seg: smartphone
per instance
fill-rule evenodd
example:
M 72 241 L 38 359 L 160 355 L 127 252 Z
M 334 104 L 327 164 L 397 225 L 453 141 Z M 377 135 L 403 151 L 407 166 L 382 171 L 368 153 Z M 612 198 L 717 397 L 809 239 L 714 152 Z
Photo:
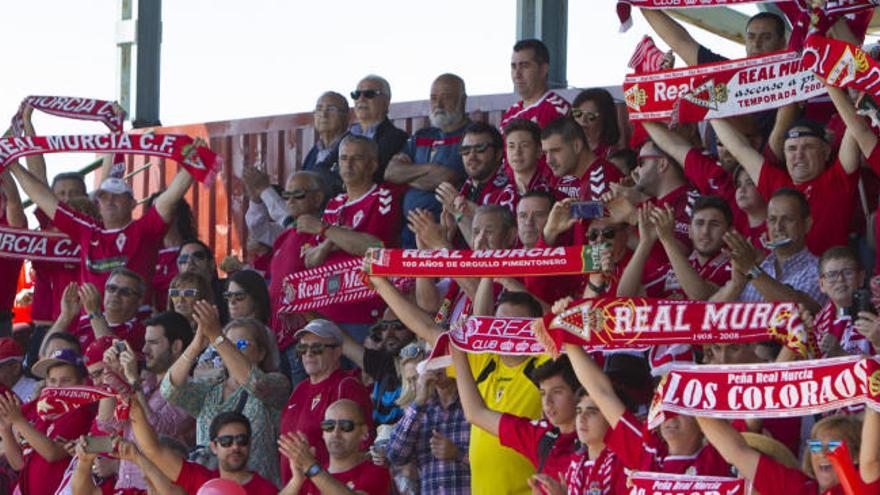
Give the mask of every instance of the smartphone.
M 604 203 L 600 201 L 579 201 L 571 204 L 571 214 L 572 218 L 585 219 L 594 219 L 604 217 Z
M 121 353 L 122 352 L 126 351 L 126 346 L 124 342 L 122 341 L 117 341 L 114 345 L 117 351 Z
M 113 444 L 111 436 L 86 436 L 86 443 L 84 449 L 86 453 L 109 453 L 113 452 Z
M 863 312 L 876 313 L 876 310 L 871 302 L 871 292 L 867 289 L 857 289 L 853 295 L 853 303 L 849 310 L 851 318 L 858 318 L 858 313 Z

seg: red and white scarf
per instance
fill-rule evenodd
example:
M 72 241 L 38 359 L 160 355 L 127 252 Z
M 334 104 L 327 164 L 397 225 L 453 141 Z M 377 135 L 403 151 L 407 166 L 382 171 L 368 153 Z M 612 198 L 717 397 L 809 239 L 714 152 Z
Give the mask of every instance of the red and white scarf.
M 778 108 L 791 103 L 803 101 L 826 93 L 824 86 L 810 71 L 801 69 L 800 53 L 795 51 L 783 51 L 765 55 L 639 75 L 635 74 L 626 77 L 623 86 L 624 96 L 632 121 L 663 121 L 671 119 L 678 122 L 699 122 L 707 119 L 722 118 Z
M 87 98 L 52 96 L 28 96 L 22 101 L 16 114 L 12 120 L 12 125 L 14 136 L 24 136 L 24 128 L 23 115 L 26 105 L 52 115 L 73 119 L 98 121 L 104 123 L 112 133 L 122 133 L 124 129 L 125 111 L 120 109 L 118 114 L 114 108 L 114 102 Z M 122 178 L 125 170 L 124 154 L 114 154 L 110 176 Z
M 640 346 L 674 344 L 700 345 L 706 343 L 737 342 L 754 342 L 778 339 L 803 356 L 813 355 L 815 346 L 802 323 L 796 303 L 776 302 L 752 302 L 718 303 L 699 301 L 604 297 L 571 302 L 560 314 L 547 314 L 533 325 L 536 337 L 552 355 L 558 355 L 563 343 L 572 343 L 597 349 L 631 347 L 637 342 Z
M 646 34 L 637 45 L 633 54 L 628 64 L 629 67 L 635 70 L 635 73 L 640 74 L 659 71 L 667 54 L 656 47 L 653 39 Z
M 630 476 L 634 494 L 690 495 L 745 495 L 751 492 L 751 487 L 747 485 L 744 479 L 712 476 L 683 475 L 652 472 L 635 471 Z
M 21 259 L 33 261 L 56 263 L 80 263 L 80 246 L 74 242 L 65 234 L 0 226 L 0 258 Z
M 662 423 L 664 411 L 693 416 L 703 416 L 727 419 L 742 419 L 760 417 L 796 417 L 840 409 L 855 404 L 868 401 L 872 385 L 878 385 L 876 377 L 880 372 L 872 369 L 871 360 L 855 356 L 780 363 L 768 363 L 741 365 L 676 365 L 661 381 L 656 390 L 649 415 L 649 427 L 653 428 Z
M 477 278 L 567 275 L 587 273 L 599 270 L 599 250 L 587 245 L 538 248 L 463 250 L 433 249 L 429 250 L 370 248 L 364 257 L 365 270 L 371 275 L 384 276 L 417 277 L 466 277 Z
M 222 164 L 222 158 L 207 147 L 194 146 L 194 139 L 186 135 L 170 134 L 101 134 L 97 135 L 79 135 L 12 137 L 0 138 L 0 172 L 10 163 L 22 157 L 41 154 L 70 152 L 111 153 L 140 154 L 173 160 L 179 163 L 197 180 L 208 184 L 214 178 L 217 171 Z
M 861 48 L 846 42 L 816 35 L 807 37 L 802 58 L 802 68 L 814 72 L 817 76 L 831 85 L 839 87 L 847 87 L 864 91 L 875 96 L 880 95 L 880 64 L 868 55 Z

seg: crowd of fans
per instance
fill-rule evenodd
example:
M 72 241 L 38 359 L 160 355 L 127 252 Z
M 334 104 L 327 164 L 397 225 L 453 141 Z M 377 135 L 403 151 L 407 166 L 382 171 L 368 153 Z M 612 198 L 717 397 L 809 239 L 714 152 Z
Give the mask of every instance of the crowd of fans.
M 855 96 L 829 86 L 831 100 L 698 125 L 644 124 L 645 138 L 635 139 L 624 107 L 603 89 L 586 89 L 570 103 L 546 87 L 550 55 L 539 40 L 521 40 L 512 47 L 511 76 L 520 100 L 505 111 L 499 127 L 468 119 L 464 79 L 454 74 L 440 74 L 430 87 L 430 126 L 409 135 L 388 120 L 391 85 L 380 76 L 365 76 L 347 97 L 330 90 L 319 97 L 314 112 L 315 144 L 284 185 L 274 185 L 258 165 L 245 168 L 247 263 L 218 263 L 210 246 L 199 240 L 185 195 L 193 179 L 184 169 L 133 218 L 137 201 L 124 179 L 107 178 L 89 195 L 82 177 L 64 172 L 49 182 L 42 157 L 30 157 L 2 174 L 5 225 L 27 228 L 16 183 L 37 206 L 40 229 L 63 232 L 82 248 L 80 264 L 33 264 L 32 324 L 11 325 L 19 260 L 0 258 L 3 307 L 0 350 L 0 492 L 28 495 L 121 493 L 380 494 L 625 494 L 629 470 L 747 478 L 760 493 L 843 493 L 825 452 L 845 439 L 869 493 L 880 493 L 880 416 L 869 409 L 795 418 L 734 421 L 678 416 L 667 418 L 655 435 L 644 428 L 646 410 L 660 371 L 670 363 L 745 364 L 797 359 L 790 350 L 773 342 L 676 346 L 598 353 L 568 343 L 561 358 L 452 351 L 453 367 L 427 370 L 422 363 L 443 332 L 469 315 L 537 318 L 568 300 L 604 296 L 727 301 L 795 301 L 819 343 L 820 357 L 875 354 L 880 342 L 880 321 L 871 302 L 880 301 L 880 284 L 871 281 L 877 237 L 873 217 L 880 189 L 877 133 L 855 110 Z M 287 302 L 287 275 L 364 255 L 371 246 L 435 249 L 495 249 L 590 244 L 600 251 L 601 269 L 589 274 L 552 277 L 419 279 L 405 286 L 375 275 L 368 281 L 381 297 L 282 317 L 277 310 Z M 36 406 L 41 389 L 106 383 L 121 376 L 131 388 L 131 397 L 107 397 L 46 421 Z M 658 35 L 690 65 L 720 60 L 661 10 L 642 12 Z M 747 57 L 786 47 L 782 18 L 764 12 L 750 19 L 745 33 Z M 572 207 L 586 201 L 603 202 L 605 215 L 590 220 L 576 217 Z M 25 133 L 34 135 L 30 112 L 24 112 Z M 115 414 L 127 404 L 128 418 Z

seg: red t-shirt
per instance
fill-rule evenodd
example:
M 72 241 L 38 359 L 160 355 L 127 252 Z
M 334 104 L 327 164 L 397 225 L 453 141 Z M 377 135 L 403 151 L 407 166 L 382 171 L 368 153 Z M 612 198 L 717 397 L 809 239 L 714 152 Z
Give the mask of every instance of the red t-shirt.
M 157 312 L 165 311 L 168 299 L 168 290 L 173 279 L 179 272 L 177 262 L 177 258 L 180 250 L 180 246 L 173 246 L 164 248 L 159 250 L 155 270 L 152 281 L 153 295 L 153 306 Z
M 184 460 L 177 478 L 174 482 L 177 485 L 182 487 L 189 494 L 196 494 L 202 485 L 213 479 L 221 477 L 219 471 L 210 470 L 199 464 Z M 277 495 L 279 489 L 271 482 L 262 477 L 256 473 L 252 473 L 252 477 L 249 482 L 242 486 L 249 495 Z M 255 452 L 251 454 L 259 454 Z
M 671 265 L 667 263 L 653 271 L 644 273 L 642 282 L 648 297 L 671 299 L 688 299 Z M 731 276 L 731 268 L 729 256 L 723 252 L 717 253 L 715 257 L 700 266 L 696 250 L 688 258 L 689 264 L 697 271 L 701 278 L 720 287 L 727 283 Z
M 799 470 L 786 467 L 769 457 L 762 454 L 759 460 L 753 485 L 753 487 L 761 493 L 772 494 L 801 495 L 820 495 L 818 483 Z M 841 485 L 837 485 L 821 493 L 821 495 L 844 495 L 844 491 Z
M 66 457 L 54 462 L 48 462 L 32 448 L 24 445 L 23 449 L 24 465 L 19 475 L 18 486 L 22 495 L 42 495 L 54 493 L 62 480 L 66 469 L 71 459 Z M 76 439 L 89 432 L 93 421 L 97 414 L 97 403 L 90 404 L 76 409 L 52 421 L 41 419 L 36 413 L 36 401 L 32 401 L 25 404 L 22 408 L 23 414 L 36 429 L 51 439 L 56 441 Z
M 133 349 L 139 352 L 143 347 L 145 340 L 145 327 L 141 320 L 141 315 L 140 314 L 127 321 L 116 324 L 110 324 L 108 321 L 108 326 L 117 338 L 127 341 L 131 345 Z M 71 325 L 70 332 L 77 337 L 83 350 L 87 349 L 90 344 L 96 340 L 88 315 L 82 315 L 77 322 Z
M 479 206 L 491 204 L 499 204 L 506 207 L 512 211 L 515 211 L 515 205 L 517 198 L 517 194 L 515 185 L 505 173 L 499 168 L 491 178 L 481 185 L 477 185 L 473 179 L 469 177 L 464 183 L 460 189 L 460 193 L 469 200 L 474 202 Z
M 731 468 L 711 444 L 707 444 L 691 455 L 669 455 L 666 444 L 658 435 L 646 432 L 643 423 L 627 410 L 614 429 L 609 429 L 605 439 L 606 447 L 616 453 L 625 467 L 632 470 L 663 472 L 671 474 L 686 474 L 704 476 L 731 476 Z M 762 493 L 775 493 L 770 491 Z
M 332 473 L 332 477 L 341 482 L 352 491 L 369 495 L 385 495 L 392 493 L 391 488 L 391 478 L 388 469 L 384 467 L 377 466 L 368 460 L 365 460 L 348 471 Z M 308 478 L 303 485 L 300 493 L 304 495 L 322 495 L 318 489 Z
M 273 255 L 269 267 L 269 293 L 272 308 L 278 308 L 283 304 L 284 296 L 284 280 L 288 275 L 305 269 L 302 253 L 302 247 L 313 237 L 309 234 L 299 233 L 296 229 L 292 228 L 283 231 L 273 245 Z M 293 332 L 289 331 L 273 310 L 270 322 L 278 343 L 279 349 L 283 350 L 293 343 Z
M 572 459 L 565 476 L 565 483 L 569 494 L 608 495 L 624 494 L 629 492 L 627 488 L 627 478 L 623 465 L 615 454 L 610 449 L 604 448 L 595 460 L 589 460 L 587 452 Z
M 168 226 L 154 207 L 148 209 L 145 214 L 122 229 L 104 229 L 88 216 L 75 212 L 63 203 L 59 203 L 53 222 L 58 229 L 70 236 L 82 248 L 81 275 L 81 282 L 92 282 L 102 294 L 107 280 L 112 270 L 121 267 L 126 267 L 138 273 L 149 283 L 152 279 L 155 269 L 157 256 Z M 149 298 L 150 294 L 145 294 L 145 298 Z
M 383 184 L 374 184 L 367 193 L 355 200 L 349 202 L 347 194 L 343 193 L 330 200 L 323 213 L 323 221 L 329 225 L 348 228 L 354 231 L 371 234 L 380 240 L 384 246 L 392 248 L 400 246 L 400 235 L 402 227 L 402 203 L 396 193 L 399 189 Z M 320 311 L 327 319 L 340 323 L 373 323 L 381 314 L 381 304 L 376 301 L 366 301 L 361 303 L 339 304 L 324 308 Z M 337 251 L 328 256 L 325 265 L 351 258 L 351 255 L 343 251 Z M 319 236 L 313 236 L 311 244 L 316 245 L 324 239 Z
M 369 426 L 372 431 L 372 407 L 369 390 L 359 381 L 360 370 L 345 371 L 337 369 L 327 379 L 313 385 L 308 379 L 298 384 L 290 397 L 286 407 L 282 413 L 280 425 L 280 434 L 297 431 L 304 433 L 315 450 L 315 457 L 320 464 L 326 465 L 330 459 L 324 443 L 320 423 L 324 418 L 327 407 L 337 400 L 344 398 L 353 400 L 359 404 Z M 280 455 L 282 483 L 289 481 L 291 474 L 287 457 Z
M 546 420 L 533 420 L 505 413 L 503 413 L 499 422 L 499 440 L 502 445 L 513 449 L 528 459 L 537 468 L 540 462 L 538 455 L 540 439 L 554 428 Z M 546 458 L 541 472 L 550 475 L 553 479 L 557 480 L 564 476 L 575 454 L 575 443 L 578 435 L 574 432 L 569 433 L 559 433 Z
M 839 160 L 837 160 L 815 179 L 799 184 L 794 184 L 786 171 L 774 167 L 765 161 L 762 167 L 757 189 L 766 202 L 776 190 L 785 187 L 797 189 L 805 195 L 809 204 L 813 224 L 806 238 L 806 244 L 810 251 L 817 256 L 821 256 L 829 247 L 848 244 L 849 225 L 858 196 L 856 192 L 858 176 L 855 172 L 847 174 Z

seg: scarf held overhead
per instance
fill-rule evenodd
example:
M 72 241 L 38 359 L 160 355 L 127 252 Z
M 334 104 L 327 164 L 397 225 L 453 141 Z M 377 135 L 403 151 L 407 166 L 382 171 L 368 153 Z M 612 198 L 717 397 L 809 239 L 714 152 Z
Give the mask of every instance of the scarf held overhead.
M 664 411 L 693 416 L 703 416 L 726 419 L 741 419 L 761 417 L 795 417 L 831 411 L 862 402 L 876 408 L 876 391 L 880 378 L 876 368 L 876 361 L 855 356 L 780 363 L 766 363 L 743 365 L 675 365 L 657 387 L 649 416 L 649 426 L 653 428 L 662 423 Z
M 635 471 L 630 476 L 633 488 L 632 494 L 639 495 L 745 495 L 750 493 L 744 479 L 710 476 L 684 475 Z
M 734 342 L 756 342 L 774 339 L 782 342 L 803 356 L 809 355 L 813 346 L 808 333 L 802 324 L 796 303 L 774 302 L 755 302 L 717 303 L 698 301 L 604 297 L 574 301 L 558 314 L 547 314 L 532 326 L 536 335 L 551 355 L 558 355 L 563 343 L 603 348 L 673 344 L 695 344 Z
M 587 273 L 599 270 L 599 250 L 588 245 L 537 248 L 466 250 L 432 249 L 396 249 L 370 248 L 365 255 L 365 269 L 369 275 L 411 277 L 469 277 L 474 278 L 566 275 Z
M 0 226 L 0 258 L 21 259 L 42 262 L 67 263 L 80 263 L 80 246 L 72 241 L 67 235 L 58 233 L 22 229 Z
M 826 92 L 824 86 L 811 71 L 801 70 L 801 53 L 794 51 L 784 51 L 771 54 L 640 75 L 636 74 L 627 76 L 623 83 L 624 98 L 632 121 L 662 121 L 671 120 L 684 123 L 740 115 L 778 108 L 785 105 L 822 95 Z
M 860 47 L 838 40 L 815 35 L 807 37 L 802 57 L 802 66 L 804 70 L 812 71 L 820 78 L 832 86 L 853 88 L 875 96 L 880 95 L 880 64 L 867 55 Z
M 140 154 L 173 160 L 179 163 L 197 180 L 207 183 L 211 181 L 222 164 L 222 158 L 207 147 L 195 146 L 193 138 L 185 135 L 171 134 L 100 134 L 98 135 L 80 135 L 13 137 L 0 138 L 0 172 L 10 163 L 22 157 L 51 153 L 74 152 L 113 153 Z

